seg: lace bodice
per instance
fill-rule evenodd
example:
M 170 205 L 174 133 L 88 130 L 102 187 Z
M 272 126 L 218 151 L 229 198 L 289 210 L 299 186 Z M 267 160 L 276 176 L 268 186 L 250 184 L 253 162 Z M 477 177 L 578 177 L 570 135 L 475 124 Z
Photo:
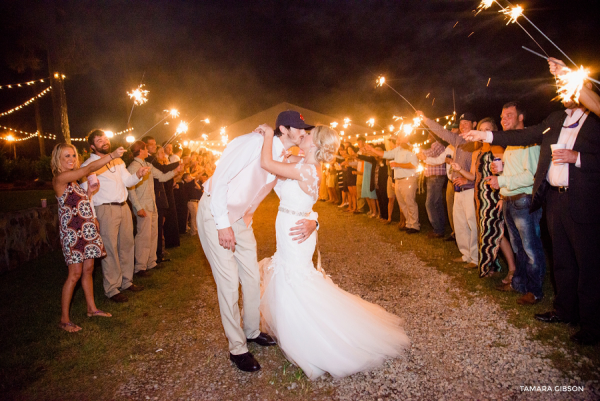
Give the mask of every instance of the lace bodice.
M 301 162 L 294 167 L 300 170 L 302 182 L 294 179 L 279 180 L 274 189 L 280 199 L 280 206 L 284 208 L 298 212 L 310 212 L 314 204 L 318 199 L 319 175 L 315 166 L 311 164 L 305 164 Z M 301 185 L 305 186 L 307 193 L 302 189 Z

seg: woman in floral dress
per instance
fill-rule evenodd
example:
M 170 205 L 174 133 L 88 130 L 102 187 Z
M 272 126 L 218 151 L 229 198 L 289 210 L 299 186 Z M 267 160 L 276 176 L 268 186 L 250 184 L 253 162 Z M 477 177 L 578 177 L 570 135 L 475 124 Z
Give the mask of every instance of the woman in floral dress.
M 76 181 L 87 176 L 98 170 L 113 159 L 121 156 L 125 152 L 122 147 L 83 168 L 79 168 L 79 161 L 77 151 L 73 145 L 62 143 L 56 145 L 53 150 L 51 160 L 51 166 L 54 177 L 52 183 L 58 202 L 60 238 L 63 252 L 68 269 L 68 276 L 62 291 L 62 314 L 59 327 L 68 332 L 76 332 L 82 329 L 70 321 L 70 305 L 75 287 L 80 278 L 84 292 L 87 305 L 87 313 L 89 317 L 95 316 L 110 317 L 110 313 L 103 312 L 96 307 L 93 294 L 93 282 L 92 275 L 95 258 L 100 258 L 106 255 L 103 244 L 90 200 L 91 194 L 98 189 L 98 181 L 88 180 L 89 184 L 87 194 Z

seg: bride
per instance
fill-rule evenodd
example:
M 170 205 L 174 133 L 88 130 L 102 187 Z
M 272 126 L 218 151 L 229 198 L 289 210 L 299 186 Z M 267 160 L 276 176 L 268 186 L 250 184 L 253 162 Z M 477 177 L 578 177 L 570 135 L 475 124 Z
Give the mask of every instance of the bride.
M 320 269 L 316 270 L 312 261 L 317 239 L 316 231 L 308 237 L 295 240 L 289 234 L 290 228 L 296 225 L 297 220 L 314 214 L 312 207 L 318 198 L 321 163 L 331 161 L 339 146 L 338 133 L 326 126 L 317 126 L 307 134 L 299 146 L 305 154 L 305 159 L 294 157 L 289 164 L 272 160 L 273 129 L 263 124 L 265 137 L 261 158 L 261 166 L 269 172 L 279 176 L 280 180 L 275 189 L 280 199 L 279 211 L 276 219 L 276 232 L 277 250 L 274 256 L 260 262 L 263 282 L 260 309 L 264 324 L 264 330 L 274 338 L 288 359 L 303 370 L 310 379 L 315 380 L 326 372 L 335 377 L 343 377 L 381 365 L 386 358 L 399 356 L 404 348 L 409 347 L 409 340 L 401 326 L 401 319 L 383 309 L 341 289 Z

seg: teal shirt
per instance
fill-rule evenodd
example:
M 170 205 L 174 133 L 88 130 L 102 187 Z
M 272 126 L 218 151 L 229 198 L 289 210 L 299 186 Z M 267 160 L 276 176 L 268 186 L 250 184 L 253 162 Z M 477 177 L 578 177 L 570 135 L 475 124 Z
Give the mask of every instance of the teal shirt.
M 500 187 L 500 194 L 503 196 L 513 196 L 521 194 L 532 194 L 532 190 L 540 153 L 540 146 L 530 146 L 526 147 L 518 146 L 507 146 L 503 157 L 504 161 L 504 168 L 502 173 L 498 177 L 498 183 Z

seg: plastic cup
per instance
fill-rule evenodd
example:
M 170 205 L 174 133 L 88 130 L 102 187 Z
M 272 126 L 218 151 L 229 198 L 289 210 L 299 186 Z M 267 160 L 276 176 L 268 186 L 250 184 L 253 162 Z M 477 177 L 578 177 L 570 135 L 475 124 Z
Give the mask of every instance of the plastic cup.
M 555 150 L 566 149 L 566 144 L 550 144 L 552 153 L 554 153 Z M 565 163 L 554 163 L 558 165 L 562 165 Z
M 495 158 L 493 162 L 493 163 L 495 166 L 496 170 L 498 174 L 502 172 L 503 170 L 503 163 L 501 159 L 499 158 Z
M 97 184 L 98 183 L 98 179 L 96 174 L 94 173 L 87 176 L 88 185 L 92 186 Z
M 41 199 L 41 206 L 42 208 L 46 208 L 47 206 L 47 199 Z

